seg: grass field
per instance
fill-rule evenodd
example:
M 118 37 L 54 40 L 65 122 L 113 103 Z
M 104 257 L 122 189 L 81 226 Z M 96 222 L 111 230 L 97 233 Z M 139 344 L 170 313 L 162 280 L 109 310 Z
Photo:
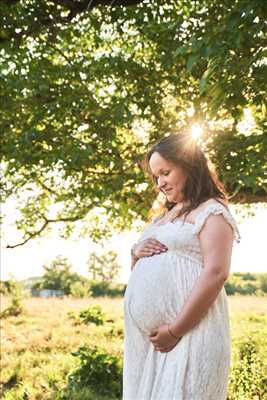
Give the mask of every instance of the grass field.
M 24 300 L 24 310 L 22 314 L 16 317 L 10 317 L 3 319 L 2 323 L 1 398 L 7 400 L 38 400 L 54 399 L 87 400 L 110 399 L 115 397 L 110 396 L 106 397 L 94 393 L 93 388 L 87 387 L 72 395 L 67 395 L 68 375 L 80 364 L 79 359 L 70 354 L 82 346 L 92 347 L 97 346 L 107 353 L 114 355 L 121 359 L 123 352 L 123 299 L 100 298 L 79 300 L 70 298 L 58 299 L 29 298 Z M 257 360 L 246 359 L 246 370 L 243 378 L 246 382 L 244 386 L 256 384 L 257 379 L 261 379 L 262 371 L 260 365 L 267 362 L 267 297 L 233 296 L 229 298 L 234 366 L 236 370 L 232 385 L 243 385 L 240 375 L 244 368 L 244 360 L 240 363 L 238 356 L 241 343 L 255 342 L 257 350 Z M 67 313 L 72 312 L 77 313 L 93 304 L 100 304 L 107 316 L 107 321 L 102 325 L 79 323 Z M 267 398 L 266 394 L 256 388 L 249 387 L 238 394 L 232 393 L 229 399 L 244 400 L 262 400 Z M 8 305 L 8 298 L 2 298 L 2 309 Z M 250 375 L 253 379 L 250 383 Z

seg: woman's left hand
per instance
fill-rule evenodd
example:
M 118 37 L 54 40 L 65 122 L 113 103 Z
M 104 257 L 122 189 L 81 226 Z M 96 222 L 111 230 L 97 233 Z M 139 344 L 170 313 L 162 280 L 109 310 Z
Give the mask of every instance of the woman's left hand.
M 149 339 L 151 342 L 155 347 L 155 349 L 163 353 L 171 351 L 176 345 L 180 340 L 181 338 L 177 339 L 170 335 L 167 324 L 165 324 L 156 329 L 149 335 Z

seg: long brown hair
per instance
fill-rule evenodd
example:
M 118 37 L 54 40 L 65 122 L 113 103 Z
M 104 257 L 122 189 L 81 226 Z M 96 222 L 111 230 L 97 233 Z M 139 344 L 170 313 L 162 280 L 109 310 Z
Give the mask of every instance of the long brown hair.
M 146 158 L 146 167 L 156 184 L 156 181 L 149 167 L 149 162 L 151 157 L 154 152 L 158 152 L 165 160 L 169 161 L 178 166 L 182 167 L 188 176 L 183 191 L 184 200 L 188 203 L 179 212 L 176 217 L 179 217 L 183 215 L 187 216 L 190 212 L 196 208 L 202 203 L 212 198 L 227 200 L 227 195 L 224 187 L 222 183 L 218 178 L 217 174 L 214 167 L 194 140 L 191 135 L 184 133 L 172 134 L 162 139 L 151 147 L 148 152 Z M 169 210 L 176 204 L 167 201 L 167 198 L 162 210 Z M 161 191 L 157 187 L 157 192 Z

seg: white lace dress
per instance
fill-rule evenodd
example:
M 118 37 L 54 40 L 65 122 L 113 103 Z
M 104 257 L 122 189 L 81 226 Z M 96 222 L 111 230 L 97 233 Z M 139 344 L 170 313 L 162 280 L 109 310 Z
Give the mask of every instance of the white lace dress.
M 194 224 L 186 223 L 179 219 L 162 225 L 151 224 L 146 227 L 139 240 L 154 237 L 168 247 L 167 252 L 138 260 L 130 277 L 124 299 L 124 313 L 125 329 L 124 352 L 123 387 L 123 400 L 225 400 L 227 396 L 227 385 L 231 354 L 228 309 L 226 293 L 224 287 L 220 292 L 216 300 L 196 327 L 183 336 L 177 345 L 169 353 L 161 353 L 155 350 L 147 335 L 160 325 L 173 322 L 177 314 L 181 310 L 201 272 L 203 264 L 198 235 L 208 217 L 212 214 L 222 214 L 227 222 L 232 226 L 237 242 L 240 237 L 235 221 L 230 212 L 218 202 L 214 202 L 207 205 L 197 216 Z

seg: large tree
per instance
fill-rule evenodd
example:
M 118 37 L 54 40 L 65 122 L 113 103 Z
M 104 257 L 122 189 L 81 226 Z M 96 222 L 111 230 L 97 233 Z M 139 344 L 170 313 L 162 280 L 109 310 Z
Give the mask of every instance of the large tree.
M 121 267 L 118 261 L 116 252 L 111 250 L 107 251 L 104 251 L 104 247 L 103 245 L 101 253 L 97 252 L 93 252 L 91 253 L 87 263 L 90 278 L 96 281 L 112 283 L 118 278 L 121 268 Z
M 19 245 L 44 232 L 50 224 L 61 221 L 66 223 L 66 234 L 70 234 L 74 221 L 85 220 L 85 230 L 96 238 L 105 232 L 130 226 L 139 215 L 145 219 L 153 197 L 152 186 L 143 184 L 146 180 L 139 166 L 148 143 L 170 132 L 175 132 L 199 123 L 204 129 L 203 145 L 209 154 L 234 201 L 251 201 L 266 200 L 266 158 L 267 148 L 265 95 L 266 85 L 266 32 L 267 3 L 260 0 L 220 0 L 138 1 L 86 1 L 54 0 L 48 1 L 23 0 L 1 2 L 0 55 L 0 86 L 2 101 L 0 120 L 2 139 L 4 198 L 16 196 L 21 205 L 17 226 L 24 234 L 24 238 Z M 239 129 L 245 110 L 249 110 L 253 118 L 250 130 L 243 131 Z M 101 212 L 107 216 L 106 223 L 102 226 Z
M 66 296 L 71 293 L 71 286 L 77 282 L 86 284 L 86 279 L 75 272 L 71 272 L 72 266 L 66 257 L 60 255 L 46 265 L 43 266 L 45 272 L 40 281 L 38 281 L 32 288 L 39 289 L 62 290 Z

